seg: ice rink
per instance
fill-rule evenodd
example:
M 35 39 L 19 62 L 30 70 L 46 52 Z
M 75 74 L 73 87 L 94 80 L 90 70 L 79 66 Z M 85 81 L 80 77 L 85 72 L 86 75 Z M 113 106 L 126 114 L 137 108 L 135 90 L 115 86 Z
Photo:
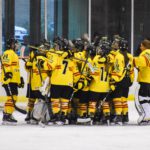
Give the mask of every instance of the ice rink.
M 16 119 L 18 119 L 18 126 L 8 126 L 0 125 L 0 150 L 150 150 L 150 126 L 140 126 L 136 125 L 136 120 L 137 122 L 138 115 L 135 109 L 133 102 L 129 102 L 129 108 L 130 126 L 83 126 L 79 125 L 77 126 L 73 125 L 57 126 L 47 126 L 44 128 L 38 125 L 29 125 L 25 124 L 24 120 L 25 116 L 17 112 L 16 111 L 14 115 Z M 2 117 L 2 112 L 0 112 L 0 120 Z

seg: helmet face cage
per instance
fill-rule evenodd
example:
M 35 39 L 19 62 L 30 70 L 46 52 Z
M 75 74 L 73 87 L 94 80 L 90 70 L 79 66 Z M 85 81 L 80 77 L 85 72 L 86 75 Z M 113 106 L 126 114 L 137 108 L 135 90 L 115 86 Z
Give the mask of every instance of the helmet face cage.
M 96 49 L 94 45 L 88 45 L 86 49 L 86 50 L 89 54 L 91 56 L 95 56 L 96 54 Z
M 64 38 L 65 39 L 62 39 L 61 45 L 62 43 L 61 47 L 61 50 L 66 51 L 70 50 L 69 49 L 69 44 L 68 40 Z
M 123 40 L 120 41 L 119 45 L 119 49 L 122 51 L 127 51 L 128 49 L 128 41 L 123 39 Z
M 13 38 L 9 38 L 6 42 L 6 49 L 11 49 L 15 50 L 16 45 L 17 47 L 18 41 Z
M 77 51 L 78 52 L 79 52 L 83 51 L 84 47 L 84 44 L 82 40 L 80 39 L 76 39 L 78 40 L 74 40 L 73 43 Z
M 99 44 L 99 48 L 97 50 L 99 51 L 97 53 L 103 56 L 109 54 L 109 53 L 111 49 L 111 44 L 109 40 L 107 39 L 103 40 L 100 40 Z

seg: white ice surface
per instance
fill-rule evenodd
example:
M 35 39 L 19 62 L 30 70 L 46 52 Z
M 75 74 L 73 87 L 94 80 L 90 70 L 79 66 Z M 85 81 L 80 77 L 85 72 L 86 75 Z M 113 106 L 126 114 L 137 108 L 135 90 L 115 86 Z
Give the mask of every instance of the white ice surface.
M 0 150 L 150 150 L 150 126 L 140 126 L 136 125 L 136 121 L 138 117 L 138 115 L 134 107 L 133 102 L 130 102 L 129 106 L 129 110 L 130 124 L 133 124 L 129 126 L 85 126 L 47 126 L 44 128 L 34 125 L 26 125 L 24 121 L 25 116 L 16 112 L 14 115 L 16 119 L 18 119 L 18 126 L 8 126 L 0 125 Z M 0 118 L 2 118 L 2 112 L 0 112 Z

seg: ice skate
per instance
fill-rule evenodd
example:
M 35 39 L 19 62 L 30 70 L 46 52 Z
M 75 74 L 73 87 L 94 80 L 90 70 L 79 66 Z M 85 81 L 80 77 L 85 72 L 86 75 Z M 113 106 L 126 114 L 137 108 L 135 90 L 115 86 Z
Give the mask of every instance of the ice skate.
M 86 113 L 82 115 L 84 116 L 79 116 L 77 119 L 77 123 L 80 124 L 85 124 L 90 122 L 91 120 L 91 118 L 89 116 L 88 118 L 86 114 Z
M 122 116 L 120 115 L 116 115 L 112 123 L 110 124 L 113 125 L 121 125 L 122 126 L 123 125 L 122 120 Z
M 5 125 L 16 125 L 17 124 L 17 120 L 12 116 L 12 114 L 3 113 L 3 117 L 2 122 L 3 120 L 2 124 Z

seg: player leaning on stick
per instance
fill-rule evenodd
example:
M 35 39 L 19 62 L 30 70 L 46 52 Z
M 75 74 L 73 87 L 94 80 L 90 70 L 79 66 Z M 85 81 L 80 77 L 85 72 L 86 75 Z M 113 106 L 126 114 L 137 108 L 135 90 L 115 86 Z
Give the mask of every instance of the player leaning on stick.
M 3 122 L 6 123 L 17 123 L 17 121 L 12 115 L 15 109 L 14 107 L 14 103 L 16 103 L 18 94 L 18 87 L 24 88 L 24 82 L 22 77 L 20 77 L 20 70 L 19 63 L 19 59 L 16 53 L 15 52 L 15 48 L 16 40 L 12 38 L 11 38 L 7 40 L 6 45 L 6 50 L 2 56 L 2 62 L 2 82 L 3 86 L 6 92 L 7 97 L 7 101 L 5 102 L 3 114 Z
M 138 121 L 139 125 L 141 123 L 149 123 L 150 121 L 150 42 L 149 40 L 146 40 L 142 41 L 140 46 L 141 52 L 139 56 L 138 57 L 134 57 L 134 64 L 138 69 L 138 81 L 140 85 L 139 94 L 139 102 L 141 106 L 142 111 L 140 110 L 138 110 L 142 112 L 142 113 Z

